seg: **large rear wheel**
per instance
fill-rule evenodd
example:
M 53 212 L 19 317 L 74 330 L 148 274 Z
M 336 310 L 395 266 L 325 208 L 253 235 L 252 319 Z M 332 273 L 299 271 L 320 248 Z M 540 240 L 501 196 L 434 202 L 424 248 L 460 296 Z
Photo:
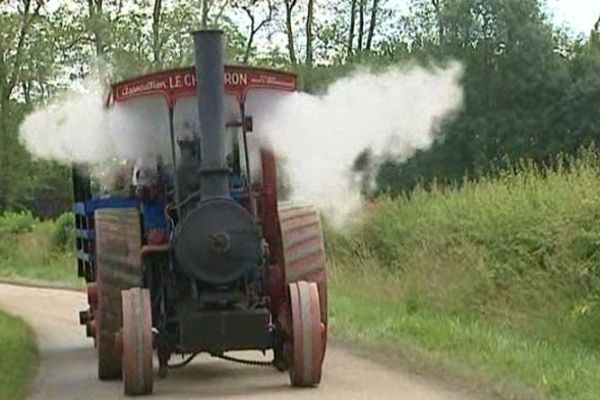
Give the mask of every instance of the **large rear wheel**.
M 288 352 L 290 360 L 290 366 L 289 371 L 292 386 L 314 386 L 320 383 L 325 346 L 325 327 L 321 320 L 321 313 L 317 283 L 302 281 L 289 284 L 292 327 L 292 338 L 288 342 Z
M 121 337 L 122 343 L 122 370 L 125 394 L 130 396 L 145 395 L 152 393 L 153 387 L 153 349 L 152 326 L 152 315 L 149 289 L 133 288 L 122 292 L 122 304 L 123 324 Z
M 122 209 L 105 209 L 97 210 L 95 214 L 96 246 L 95 250 L 96 258 L 96 273 L 98 296 L 98 311 L 96 317 L 96 342 L 98 354 L 98 377 L 102 380 L 117 379 L 121 377 L 121 356 L 116 345 L 115 335 L 121 327 L 121 291 L 136 286 L 140 286 L 142 282 L 141 261 L 140 251 L 142 242 L 139 213 L 137 209 L 126 208 Z

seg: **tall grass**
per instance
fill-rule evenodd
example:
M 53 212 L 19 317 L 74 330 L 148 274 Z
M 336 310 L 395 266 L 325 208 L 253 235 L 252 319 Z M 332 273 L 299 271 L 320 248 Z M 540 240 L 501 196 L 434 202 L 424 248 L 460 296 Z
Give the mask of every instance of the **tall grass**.
M 35 373 L 38 357 L 34 336 L 30 329 L 19 319 L 0 312 L 0 400 L 18 400 L 26 398 L 28 386 Z
M 382 199 L 371 205 L 361 221 L 344 233 L 330 232 L 328 239 L 334 290 L 333 302 L 334 322 L 356 336 L 400 342 L 408 341 L 416 347 L 457 359 L 495 375 L 506 375 L 537 389 L 542 393 L 570 398 L 599 398 L 600 379 L 590 375 L 588 368 L 598 369 L 600 365 L 600 169 L 595 152 L 584 151 L 577 159 L 558 159 L 552 167 L 541 169 L 525 162 L 496 176 L 448 188 L 418 189 L 407 197 L 396 199 Z
M 74 286 L 79 284 L 76 274 L 74 263 L 74 257 L 72 253 L 74 236 L 72 231 L 73 223 L 71 214 L 66 214 L 56 220 L 41 221 L 28 212 L 14 213 L 9 212 L 0 216 L 0 279 L 37 283 L 51 283 Z

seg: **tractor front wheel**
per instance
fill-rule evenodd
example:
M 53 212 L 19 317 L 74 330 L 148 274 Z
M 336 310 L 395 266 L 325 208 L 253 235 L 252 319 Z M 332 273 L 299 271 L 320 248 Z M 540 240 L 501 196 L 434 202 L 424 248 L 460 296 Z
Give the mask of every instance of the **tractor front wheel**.
M 321 315 L 318 289 L 317 284 L 312 282 L 301 281 L 289 284 L 292 328 L 292 338 L 288 342 L 288 355 L 290 359 L 289 368 L 290 379 L 293 386 L 314 386 L 320 384 L 325 346 L 325 327 L 321 320 Z
M 122 371 L 125 394 L 130 396 L 145 395 L 152 393 L 153 389 L 153 350 L 152 317 L 149 289 L 133 288 L 122 292 L 122 308 L 123 324 L 121 337 L 122 347 Z

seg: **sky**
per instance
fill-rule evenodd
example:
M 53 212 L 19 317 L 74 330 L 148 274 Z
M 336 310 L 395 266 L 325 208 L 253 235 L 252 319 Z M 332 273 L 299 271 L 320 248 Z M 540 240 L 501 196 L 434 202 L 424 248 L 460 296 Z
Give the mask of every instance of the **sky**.
M 600 0 L 548 0 L 549 11 L 553 14 L 553 20 L 559 24 L 564 24 L 572 30 L 576 34 L 585 34 L 589 33 L 593 26 L 600 16 Z
M 600 15 L 600 0 L 546 0 L 547 6 L 547 12 L 554 22 L 559 25 L 563 25 L 575 35 L 584 34 L 588 34 Z M 398 7 L 402 11 L 407 10 L 409 4 L 411 0 L 389 0 L 389 4 Z M 63 0 L 50 0 L 49 3 L 52 6 L 58 6 Z
M 547 13 L 556 24 L 563 25 L 576 35 L 583 34 L 588 34 L 597 20 L 600 16 L 600 0 L 546 0 L 547 4 Z M 389 0 L 390 5 L 397 5 L 402 10 L 406 10 L 411 0 Z

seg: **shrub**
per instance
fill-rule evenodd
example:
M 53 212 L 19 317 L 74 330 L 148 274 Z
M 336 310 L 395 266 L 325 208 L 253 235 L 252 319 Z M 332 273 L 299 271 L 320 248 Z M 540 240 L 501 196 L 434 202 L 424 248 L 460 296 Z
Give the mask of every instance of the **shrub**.
M 6 212 L 0 216 L 0 234 L 19 234 L 31 232 L 35 226 L 40 221 L 29 211 L 22 211 L 20 212 Z
M 546 328 L 574 336 L 582 342 L 600 350 L 600 341 L 593 337 L 600 327 L 600 279 L 600 223 L 600 167 L 595 155 L 583 154 L 578 158 L 543 170 L 524 163 L 495 176 L 484 177 L 479 182 L 466 182 L 459 187 L 418 188 L 408 196 L 393 199 L 381 198 L 369 207 L 361 225 L 343 233 L 328 232 L 329 257 L 348 270 L 354 264 L 367 264 L 376 266 L 370 273 L 381 274 L 386 286 L 392 277 L 397 277 L 396 286 L 389 291 L 409 305 L 422 304 L 434 309 L 483 315 L 502 325 L 509 323 L 528 329 L 539 324 Z M 586 312 L 575 317 L 571 312 L 584 303 Z
M 69 250 L 73 248 L 74 233 L 74 218 L 73 214 L 69 212 L 70 213 L 65 213 L 55 220 L 54 225 L 54 231 L 52 239 L 52 243 L 55 249 L 60 251 Z

